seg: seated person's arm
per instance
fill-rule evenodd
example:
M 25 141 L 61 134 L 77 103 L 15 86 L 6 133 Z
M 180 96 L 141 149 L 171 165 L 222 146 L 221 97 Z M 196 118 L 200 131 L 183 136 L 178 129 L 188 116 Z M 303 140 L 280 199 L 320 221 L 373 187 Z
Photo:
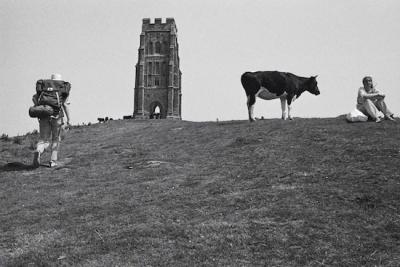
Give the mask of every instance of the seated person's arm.
M 372 99 L 381 98 L 385 96 L 385 95 L 380 93 L 377 91 L 376 91 L 373 93 L 367 93 L 362 87 L 359 92 L 360 96 L 366 99 Z

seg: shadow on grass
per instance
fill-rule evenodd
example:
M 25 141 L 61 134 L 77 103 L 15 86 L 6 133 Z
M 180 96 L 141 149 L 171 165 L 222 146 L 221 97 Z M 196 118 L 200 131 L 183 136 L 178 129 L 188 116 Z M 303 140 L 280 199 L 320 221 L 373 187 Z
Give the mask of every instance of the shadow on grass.
M 18 171 L 21 171 L 32 170 L 36 168 L 32 165 L 27 165 L 23 163 L 19 162 L 10 162 L 12 163 L 8 163 L 0 167 L 0 172 Z

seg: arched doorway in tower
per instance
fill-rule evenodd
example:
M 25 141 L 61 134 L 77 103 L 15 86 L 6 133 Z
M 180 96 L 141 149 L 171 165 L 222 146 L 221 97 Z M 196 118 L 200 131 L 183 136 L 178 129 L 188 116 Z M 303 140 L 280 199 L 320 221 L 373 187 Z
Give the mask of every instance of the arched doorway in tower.
M 162 115 L 165 113 L 164 112 L 163 108 L 160 102 L 159 101 L 155 101 L 150 104 L 150 111 L 151 111 L 150 115 L 150 119 L 160 119 L 166 117 Z

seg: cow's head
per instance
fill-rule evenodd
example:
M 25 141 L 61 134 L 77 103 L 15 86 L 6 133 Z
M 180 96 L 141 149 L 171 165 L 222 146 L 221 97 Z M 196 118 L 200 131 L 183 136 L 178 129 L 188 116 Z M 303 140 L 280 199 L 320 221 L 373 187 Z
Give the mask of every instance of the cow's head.
M 306 90 L 315 95 L 319 95 L 320 93 L 319 89 L 318 88 L 317 81 L 316 79 L 318 75 L 316 76 L 312 76 L 307 80 L 306 85 Z

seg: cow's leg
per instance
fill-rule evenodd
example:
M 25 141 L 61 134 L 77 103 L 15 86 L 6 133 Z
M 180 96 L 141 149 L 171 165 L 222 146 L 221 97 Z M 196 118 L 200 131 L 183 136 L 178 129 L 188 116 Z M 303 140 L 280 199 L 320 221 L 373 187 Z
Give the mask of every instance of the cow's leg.
M 281 97 L 280 100 L 281 102 L 282 116 L 281 118 L 284 120 L 286 120 L 286 97 Z
M 292 104 L 296 97 L 297 96 L 289 96 L 287 97 L 288 111 L 288 118 L 289 120 L 293 120 L 293 118 L 291 114 L 292 108 Z
M 249 121 L 252 122 L 254 121 L 254 115 L 253 113 L 254 109 L 254 105 L 256 101 L 254 100 L 256 99 L 255 95 L 251 94 L 247 96 L 248 100 L 247 98 L 247 104 L 249 117 Z
M 288 105 L 288 118 L 289 120 L 293 120 L 293 118 L 291 114 L 292 107 L 290 106 L 292 105 Z

